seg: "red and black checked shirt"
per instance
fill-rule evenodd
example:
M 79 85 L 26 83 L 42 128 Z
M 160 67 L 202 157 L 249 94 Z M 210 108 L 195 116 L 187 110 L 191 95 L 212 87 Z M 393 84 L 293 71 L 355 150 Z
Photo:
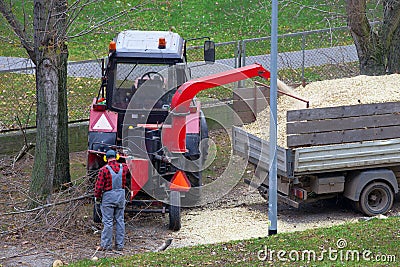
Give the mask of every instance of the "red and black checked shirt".
M 98 177 L 96 181 L 94 195 L 97 198 L 101 198 L 103 193 L 103 192 L 108 191 L 112 189 L 112 176 L 108 169 L 105 167 L 108 165 L 104 165 L 99 171 Z M 123 168 L 122 177 L 122 188 L 125 188 L 126 183 L 126 179 L 128 171 L 128 166 L 124 163 L 122 163 Z M 115 160 L 111 160 L 108 164 L 112 169 L 115 173 L 118 173 L 120 169 L 120 163 Z

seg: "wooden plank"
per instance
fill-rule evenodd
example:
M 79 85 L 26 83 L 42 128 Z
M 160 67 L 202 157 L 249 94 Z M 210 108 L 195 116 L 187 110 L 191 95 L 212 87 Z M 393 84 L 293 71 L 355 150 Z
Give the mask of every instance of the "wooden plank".
M 287 111 L 287 122 L 310 120 L 317 120 L 339 118 L 359 116 L 363 116 L 378 115 L 394 113 L 400 113 L 400 102 L 390 102 L 386 103 L 380 103 L 368 104 L 356 105 L 322 108 L 304 109 Z
M 385 139 L 400 138 L 400 126 L 393 126 L 391 127 L 372 128 L 366 129 L 348 130 L 344 131 L 334 132 L 329 132 L 308 134 L 294 135 L 289 135 L 287 138 L 287 144 L 289 148 L 297 147 L 317 145 L 324 145 L 346 143 L 356 142 L 363 141 L 384 140 Z
M 400 114 L 386 114 L 384 115 L 375 115 L 359 117 L 341 118 L 332 119 L 328 120 L 310 121 L 303 121 L 297 122 L 287 123 L 287 134 L 301 134 L 316 133 L 334 131 L 338 131 L 355 129 L 359 129 L 374 128 L 391 126 L 400 125 Z

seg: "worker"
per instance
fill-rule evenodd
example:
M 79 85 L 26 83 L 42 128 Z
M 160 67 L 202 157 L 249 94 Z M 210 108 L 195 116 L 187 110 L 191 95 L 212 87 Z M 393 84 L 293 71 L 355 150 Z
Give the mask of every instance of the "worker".
M 124 219 L 125 199 L 125 191 L 126 179 L 128 172 L 128 166 L 124 163 L 119 163 L 116 158 L 118 156 L 114 150 L 110 149 L 106 153 L 107 164 L 100 169 L 95 185 L 95 190 L 94 194 L 96 203 L 101 202 L 101 206 L 103 229 L 101 236 L 101 243 L 97 250 L 112 250 L 113 227 L 115 219 L 116 228 L 115 243 L 116 249 L 120 251 L 123 250 L 124 245 L 125 227 Z

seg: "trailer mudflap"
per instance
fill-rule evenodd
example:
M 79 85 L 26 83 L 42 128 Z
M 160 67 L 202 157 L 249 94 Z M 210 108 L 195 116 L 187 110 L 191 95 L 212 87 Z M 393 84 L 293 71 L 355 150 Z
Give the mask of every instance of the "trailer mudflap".
M 248 179 L 244 179 L 244 182 L 250 186 L 259 190 L 260 193 L 263 197 L 264 198 L 268 200 L 268 193 L 269 189 L 268 185 L 264 184 L 258 184 Z M 279 200 L 280 201 L 295 208 L 299 208 L 300 204 L 300 203 L 296 201 L 291 199 L 286 195 L 285 195 L 278 191 L 277 194 L 277 196 Z
M 284 195 L 289 195 L 290 182 L 289 179 L 284 176 L 278 175 L 277 180 L 277 184 L 278 192 L 282 193 Z M 255 171 L 255 176 L 259 178 L 261 182 L 260 183 L 260 184 L 264 184 L 267 186 L 269 185 L 269 181 L 268 177 L 269 172 L 266 170 L 262 168 L 257 167 Z

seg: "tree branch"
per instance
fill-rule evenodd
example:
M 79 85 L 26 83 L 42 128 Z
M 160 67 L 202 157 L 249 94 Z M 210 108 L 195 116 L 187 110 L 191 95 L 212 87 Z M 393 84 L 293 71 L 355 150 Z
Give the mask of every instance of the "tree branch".
M 6 4 L 4 0 L 0 0 L 0 12 L 7 21 L 19 39 L 20 39 L 21 43 L 26 50 L 31 60 L 36 64 L 36 57 L 34 51 L 33 45 L 33 41 L 29 39 L 25 32 L 23 27 L 16 17 L 12 11 L 10 6 Z
M 382 38 L 384 41 L 384 46 L 385 50 L 388 50 L 391 44 L 392 39 L 394 34 L 399 26 L 400 22 L 400 4 L 398 1 L 390 0 L 385 0 L 387 1 L 383 1 L 384 9 L 384 16 L 382 28 Z
M 94 25 L 93 25 L 88 29 L 82 31 L 72 36 L 69 36 L 70 39 L 79 37 L 92 32 L 102 26 L 108 23 L 109 22 L 113 21 L 126 14 L 133 11 L 144 11 L 144 9 L 138 9 L 144 4 L 141 4 L 128 9 L 126 9 L 118 13 L 108 17 L 98 22 Z M 72 23 L 72 22 L 73 21 L 69 22 Z
M 59 205 L 71 202 L 72 201 L 80 200 L 82 199 L 89 198 L 93 197 L 93 194 L 88 194 L 86 195 L 85 195 L 70 199 L 54 203 L 51 203 L 37 207 L 32 209 L 24 210 L 13 212 L 4 213 L 0 214 L 0 216 L 14 215 L 19 214 L 32 212 L 44 209 L 50 207 Z

